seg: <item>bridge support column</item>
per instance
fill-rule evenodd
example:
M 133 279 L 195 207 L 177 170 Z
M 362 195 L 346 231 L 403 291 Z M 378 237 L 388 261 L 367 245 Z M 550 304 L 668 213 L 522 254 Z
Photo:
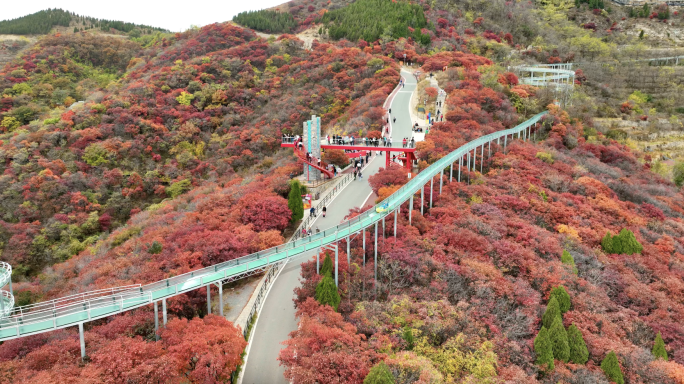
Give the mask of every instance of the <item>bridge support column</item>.
M 167 309 L 166 300 L 165 297 L 162 301 L 162 311 L 163 321 L 163 325 L 166 326 L 167 322 Z
M 348 266 L 350 263 L 350 235 L 348 235 L 346 240 L 347 244 L 347 250 Z
M 410 225 L 412 224 L 412 220 L 413 202 L 413 196 L 412 194 L 410 198 L 409 209 L 409 223 Z
M 317 274 L 320 274 L 320 256 L 321 248 L 319 247 L 317 252 L 316 259 L 316 270 Z
M 211 314 L 211 294 L 210 290 L 211 286 L 210 284 L 206 286 L 207 292 L 207 314 Z
M 338 252 L 339 244 L 337 240 L 337 232 L 336 232 L 335 251 L 335 282 L 336 288 L 338 285 Z
M 439 191 L 440 197 L 442 193 L 443 181 L 443 177 L 444 169 L 442 169 L 440 173 L 440 186 Z
M 453 179 L 453 162 L 450 167 L 450 177 L 449 182 L 451 183 Z
M 397 224 L 398 208 L 394 213 L 394 236 L 396 239 L 397 228 Z
M 375 237 L 374 242 L 375 240 L 374 249 L 374 283 L 375 289 L 377 292 L 377 253 L 378 233 L 378 226 L 376 221 L 375 226 Z
M 481 148 L 481 166 L 480 173 L 483 173 L 484 154 L 484 143 Z
M 507 140 L 507 135 L 505 135 L 504 138 L 504 146 L 503 151 L 505 155 L 506 150 Z
M 363 230 L 363 236 L 362 240 L 363 244 L 363 265 L 365 266 L 366 253 L 365 234 L 366 232 L 364 228 Z
M 158 311 L 158 301 L 155 301 L 154 304 L 154 314 L 155 334 L 155 341 L 158 341 L 159 339 L 158 331 L 159 331 Z
M 78 325 L 79 329 L 79 334 L 80 346 L 82 362 L 84 360 L 86 355 L 84 337 L 83 323 L 79 323 Z
M 491 158 L 491 139 L 488 143 L 488 158 Z
M 217 283 L 219 290 L 219 314 L 222 318 L 224 315 L 223 306 L 223 302 L 222 281 L 220 281 Z
M 431 210 L 433 203 L 433 193 L 434 177 L 431 178 L 430 187 L 430 196 L 429 207 Z
M 425 186 L 424 184 L 421 188 L 421 206 L 420 208 L 421 216 L 424 215 L 424 190 Z
M 386 217 L 383 217 L 382 222 L 383 241 L 383 245 L 384 243 L 385 238 L 386 234 L 385 219 L 385 218 Z
M 462 181 L 461 180 L 461 167 L 463 162 L 463 158 L 462 155 L 459 159 L 458 174 L 458 182 Z
M 467 162 L 468 180 L 468 184 L 470 181 L 470 151 L 468 151 L 467 158 Z

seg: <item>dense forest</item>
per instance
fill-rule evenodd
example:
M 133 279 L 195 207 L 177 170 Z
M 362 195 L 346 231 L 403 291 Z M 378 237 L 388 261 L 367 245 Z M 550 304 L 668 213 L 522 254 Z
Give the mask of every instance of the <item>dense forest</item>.
M 285 13 L 269 10 L 259 10 L 257 11 L 252 11 L 242 12 L 235 16 L 233 21 L 243 26 L 259 31 L 269 33 L 291 33 L 298 24 L 290 13 Z
M 20 35 L 43 34 L 47 34 L 56 26 L 68 27 L 74 23 L 78 23 L 83 30 L 98 28 L 105 32 L 114 29 L 123 32 L 129 32 L 137 28 L 149 33 L 152 31 L 166 31 L 158 28 L 119 21 L 114 21 L 81 16 L 75 14 L 61 9 L 48 9 L 15 19 L 0 21 L 0 34 L 16 34 Z
M 425 29 L 430 28 L 423 11 L 423 7 L 419 4 L 413 4 L 407 1 L 394 2 L 383 0 L 359 0 L 348 6 L 325 13 L 321 20 L 328 35 L 335 40 L 345 38 L 351 41 L 363 40 L 369 42 L 373 42 L 379 39 L 388 40 L 411 37 L 425 45 L 430 44 L 430 32 Z

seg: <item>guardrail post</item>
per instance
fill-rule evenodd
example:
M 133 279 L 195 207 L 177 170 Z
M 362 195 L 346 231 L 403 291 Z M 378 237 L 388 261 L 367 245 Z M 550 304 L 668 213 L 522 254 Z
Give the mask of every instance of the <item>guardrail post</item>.
M 158 312 L 158 303 L 156 300 L 154 303 L 154 314 L 155 334 L 155 341 L 158 341 L 159 339 L 158 331 L 159 331 Z
M 374 242 L 375 240 L 374 251 L 374 273 L 375 289 L 377 292 L 377 250 L 378 234 L 378 230 L 377 221 L 375 224 L 375 237 Z
M 397 228 L 397 224 L 398 208 L 394 213 L 394 236 L 396 239 Z
M 167 311 L 166 300 L 165 297 L 162 301 L 162 311 L 163 321 L 163 325 L 166 326 L 167 322 Z
M 410 198 L 409 209 L 409 223 L 411 226 L 412 220 L 413 202 L 413 196 L 412 194 Z
M 84 360 L 86 355 L 85 348 L 84 336 L 83 323 L 79 323 L 78 325 L 79 329 L 79 335 L 80 343 L 81 355 L 82 361 Z
M 206 287 L 207 291 L 207 314 L 211 314 L 211 298 L 210 289 L 211 285 L 209 283 Z
M 219 313 L 222 318 L 223 316 L 223 300 L 222 285 L 222 281 L 220 281 L 217 283 L 219 290 Z

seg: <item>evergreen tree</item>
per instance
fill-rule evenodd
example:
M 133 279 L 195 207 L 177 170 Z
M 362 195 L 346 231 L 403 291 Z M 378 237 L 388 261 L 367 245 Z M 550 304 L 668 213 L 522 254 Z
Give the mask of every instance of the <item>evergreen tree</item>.
M 534 341 L 534 348 L 536 356 L 536 364 L 540 365 L 544 370 L 549 371 L 554 370 L 554 361 L 553 348 L 549 336 L 547 328 L 543 326 L 536 337 Z
M 368 374 L 362 383 L 366 384 L 395 384 L 395 379 L 386 364 L 382 361 L 371 368 Z
M 568 251 L 564 250 L 561 257 L 561 262 L 564 264 L 571 266 L 573 273 L 577 275 L 578 271 L 573 257 Z
M 561 314 L 565 313 L 570 309 L 571 305 L 571 299 L 564 286 L 560 285 L 557 287 L 552 288 L 550 296 L 555 298 L 558 302 Z
M 558 302 L 556 298 L 552 296 L 547 305 L 546 311 L 543 315 L 542 320 L 543 327 L 547 327 L 547 329 L 550 329 L 556 317 L 561 318 L 561 314 Z
M 563 325 L 561 317 L 557 316 L 554 320 L 551 327 L 548 332 L 550 341 L 552 346 L 554 358 L 560 360 L 564 362 L 568 361 L 570 356 L 570 352 L 567 333 Z
M 410 327 L 406 326 L 404 329 L 403 335 L 402 336 L 404 340 L 407 344 L 407 350 L 412 350 L 414 346 L 414 341 L 412 329 Z
M 602 360 L 601 367 L 607 377 L 612 381 L 618 384 L 624 384 L 624 380 L 618 360 L 616 354 L 612 351 L 607 354 L 607 356 Z
M 576 364 L 585 364 L 588 360 L 589 353 L 586 344 L 580 331 L 573 323 L 567 330 L 568 345 L 569 343 L 570 361 Z
M 325 305 L 331 305 L 336 312 L 341 299 L 338 290 L 333 279 L 330 274 L 326 274 L 323 278 L 318 284 L 316 288 L 315 298 L 320 304 Z
M 288 197 L 288 207 L 292 213 L 292 222 L 296 222 L 302 219 L 304 215 L 304 211 L 300 188 L 300 183 L 296 180 L 292 180 L 290 184 L 291 188 Z
M 607 232 L 605 236 L 603 238 L 601 242 L 602 249 L 607 253 L 610 254 L 614 253 L 613 250 L 613 246 L 612 237 L 610 233 L 611 232 Z
M 320 271 L 320 275 L 324 275 L 328 274 L 332 276 L 334 272 L 334 269 L 333 262 L 328 252 L 326 252 Z
M 658 332 L 654 344 L 652 351 L 653 356 L 657 359 L 657 358 L 661 358 L 666 361 L 668 361 L 668 357 L 667 352 L 665 348 L 665 344 L 663 340 L 660 332 Z

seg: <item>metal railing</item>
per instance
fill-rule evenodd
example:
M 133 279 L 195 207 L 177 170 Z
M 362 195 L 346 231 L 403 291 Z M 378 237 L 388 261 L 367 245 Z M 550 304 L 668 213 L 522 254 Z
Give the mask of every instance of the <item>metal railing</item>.
M 490 141 L 516 134 L 525 134 L 530 127 L 538 122 L 548 112 L 542 112 L 513 128 L 483 136 L 468 143 L 441 158 L 417 175 L 382 202 L 383 210 L 371 209 L 347 221 L 318 233 L 252 254 L 142 286 L 136 290 L 125 287 L 111 289 L 115 294 L 92 297 L 92 291 L 81 294 L 84 299 L 71 302 L 58 309 L 38 305 L 15 308 L 10 316 L 0 319 L 0 341 L 77 325 L 82 322 L 110 316 L 237 276 L 281 262 L 308 253 L 373 225 L 390 215 L 402 204 L 407 201 L 435 176 L 474 149 Z
M 342 138 L 330 141 L 329 143 L 327 139 L 321 141 L 321 145 L 325 145 L 331 147 L 337 146 L 344 147 L 354 146 L 355 147 L 359 147 L 359 150 L 378 148 L 377 150 L 383 150 L 380 148 L 415 148 L 416 143 L 409 140 L 405 143 L 401 140 L 387 141 L 383 143 L 383 140 L 372 141 L 362 138 L 356 138 L 352 141 L 350 137 L 342 137 Z M 282 144 L 294 144 L 294 137 L 282 137 Z
M 339 183 L 333 187 L 331 191 L 324 196 L 318 203 L 316 207 L 318 211 L 318 207 L 325 207 L 327 203 L 329 203 L 337 193 L 343 189 L 353 178 L 353 174 L 350 173 L 345 175 Z M 293 241 L 298 239 L 303 236 L 301 232 L 303 228 L 309 228 L 315 217 L 310 215 L 298 226 L 290 240 Z
M 259 313 L 264 303 L 266 294 L 268 290 L 273 283 L 279 271 L 286 265 L 286 261 L 284 262 L 276 263 L 269 269 L 264 278 L 264 282 L 261 287 L 258 293 L 255 301 L 253 305 L 247 318 L 247 323 L 243 331 L 243 336 L 246 337 L 250 329 L 250 325 L 253 317 L 255 313 Z
M 14 305 L 14 298 L 12 292 L 12 286 L 11 281 L 12 269 L 11 265 L 5 262 L 0 262 L 0 289 L 4 288 L 9 283 L 9 291 L 0 290 L 0 318 L 3 318 L 11 313 Z

